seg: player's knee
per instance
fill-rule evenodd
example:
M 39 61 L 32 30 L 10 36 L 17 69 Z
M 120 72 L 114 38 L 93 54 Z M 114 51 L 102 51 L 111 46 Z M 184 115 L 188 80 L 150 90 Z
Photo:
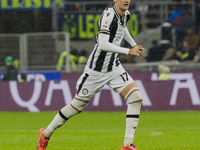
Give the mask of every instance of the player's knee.
M 126 94 L 125 99 L 127 100 L 128 104 L 137 103 L 139 104 L 142 103 L 143 99 L 141 94 L 138 88 L 136 87 L 134 88 L 133 88 Z
M 75 96 L 75 97 L 71 103 L 70 102 L 70 106 L 74 109 L 79 112 L 82 112 L 89 101 L 87 101 L 87 100 L 77 96 Z
M 125 97 L 128 103 L 127 116 L 135 119 L 139 119 L 139 117 L 141 106 L 143 100 L 138 88 L 134 88 L 132 89 L 127 93 L 126 97 Z
M 61 112 L 61 117 L 62 117 L 66 120 L 65 118 L 69 119 L 70 118 L 75 115 L 82 112 L 86 105 L 89 101 L 88 101 L 81 99 L 80 99 L 76 96 L 72 101 L 71 103 L 66 106 L 62 108 L 60 112 Z

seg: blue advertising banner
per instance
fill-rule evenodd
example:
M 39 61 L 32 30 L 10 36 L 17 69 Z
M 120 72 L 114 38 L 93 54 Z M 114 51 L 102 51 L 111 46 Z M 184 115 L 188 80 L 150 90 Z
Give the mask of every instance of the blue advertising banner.
M 27 81 L 44 81 L 57 80 L 61 80 L 61 73 L 58 71 L 47 72 L 45 71 L 46 72 L 42 71 L 40 72 L 36 71 L 38 72 L 34 71 L 28 71 L 30 72 L 26 72 L 27 76 Z
M 58 71 L 49 71 L 51 72 L 43 71 L 39 72 L 41 71 L 29 71 L 24 73 L 27 75 L 27 81 L 44 81 L 57 80 L 61 80 L 61 73 Z M 19 72 L 18 76 L 18 80 L 22 79 L 21 78 L 21 74 Z M 3 77 L 3 73 L 0 73 L 0 79 L 1 81 Z
M 0 9 L 1 11 L 8 10 L 51 10 L 53 6 L 54 3 L 56 3 L 60 6 L 58 7 L 64 8 L 64 0 L 0 0 Z

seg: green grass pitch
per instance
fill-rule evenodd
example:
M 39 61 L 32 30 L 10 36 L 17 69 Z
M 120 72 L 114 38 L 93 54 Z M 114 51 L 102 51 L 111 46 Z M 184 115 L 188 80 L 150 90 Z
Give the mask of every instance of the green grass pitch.
M 126 112 L 84 112 L 70 119 L 65 125 L 58 129 L 55 132 L 50 140 L 47 150 L 120 150 L 123 142 L 125 129 L 125 120 Z M 181 150 L 185 149 L 190 150 L 200 150 L 200 112 L 196 111 L 159 112 L 141 112 L 140 121 L 135 134 L 135 138 L 134 142 L 137 146 L 139 150 Z M 41 127 L 46 127 L 54 117 L 57 112 L 41 112 L 37 113 L 23 112 L 0 112 L 0 150 L 36 150 L 38 131 Z

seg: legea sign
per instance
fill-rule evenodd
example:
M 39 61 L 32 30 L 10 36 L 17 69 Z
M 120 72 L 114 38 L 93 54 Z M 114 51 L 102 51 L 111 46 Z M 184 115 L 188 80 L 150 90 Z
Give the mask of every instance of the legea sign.
M 59 30 L 69 32 L 71 38 L 86 39 L 91 39 L 95 38 L 98 32 L 98 22 L 101 16 L 101 14 L 91 13 L 75 13 L 68 14 L 70 13 L 64 14 L 60 13 L 59 16 Z M 131 14 L 130 19 L 127 24 L 127 27 L 131 35 L 131 36 L 135 37 L 138 33 L 139 32 L 139 28 L 138 24 L 139 20 L 138 15 L 139 17 L 139 13 L 138 12 L 136 13 Z

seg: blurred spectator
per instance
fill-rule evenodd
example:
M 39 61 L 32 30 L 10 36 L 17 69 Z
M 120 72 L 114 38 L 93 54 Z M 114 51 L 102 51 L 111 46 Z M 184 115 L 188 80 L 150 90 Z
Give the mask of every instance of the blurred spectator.
M 80 52 L 80 56 L 78 58 L 78 64 L 82 64 L 80 65 L 85 64 L 87 63 L 88 55 L 87 51 L 85 50 L 81 50 Z
M 169 47 L 165 53 L 165 54 L 162 60 L 171 60 L 175 59 L 174 52 L 175 54 L 175 51 L 173 47 Z
M 153 40 L 152 43 L 152 45 L 148 51 L 148 55 L 147 55 L 146 59 L 148 62 L 157 61 L 161 60 L 160 56 L 159 58 L 158 56 L 160 52 L 160 47 L 157 40 Z
M 14 80 L 17 81 L 17 77 L 18 71 L 13 64 L 13 58 L 11 56 L 7 56 L 5 60 L 5 64 L 6 64 L 3 71 L 3 79 L 1 80 L 6 81 Z
M 159 44 L 157 41 L 158 40 L 153 40 L 152 43 L 152 45 L 148 52 L 146 59 L 149 62 L 157 61 L 166 60 L 170 60 L 174 58 L 173 55 L 174 57 L 174 50 L 170 44 L 169 45 L 169 41 L 163 40 L 161 40 Z
M 165 21 L 172 23 L 173 27 L 175 31 L 176 49 L 181 49 L 183 37 L 185 37 L 182 34 L 182 32 L 180 32 L 180 17 L 181 15 L 184 11 L 181 4 L 179 3 L 176 5 L 171 6 L 173 7 L 172 10 L 171 14 L 167 20 Z
M 19 69 L 20 63 L 19 59 L 14 59 L 13 61 L 13 65 L 14 65 L 16 69 Z
M 171 80 L 170 73 L 170 68 L 164 65 L 159 65 L 158 67 L 159 75 L 158 80 L 164 80 L 162 81 L 167 80 Z
M 78 53 L 76 49 L 73 49 L 71 48 L 69 59 L 72 71 L 77 71 L 78 57 Z M 65 62 L 67 54 L 67 53 L 68 52 L 64 51 L 60 54 L 60 56 L 57 63 L 56 70 L 60 71 L 64 69 L 66 64 L 65 65 L 66 60 Z
M 21 77 L 19 81 L 20 82 L 26 82 L 27 80 L 27 74 L 25 73 L 21 73 Z
M 196 50 L 195 55 L 193 61 L 193 62 L 197 63 L 200 62 L 200 47 Z
M 189 47 L 193 49 L 197 49 L 199 44 L 199 42 L 198 35 L 194 33 L 194 29 L 191 27 L 190 26 L 187 30 L 186 36 L 184 37 L 184 41 L 187 41 Z
M 182 48 L 183 40 L 185 39 L 182 39 L 186 36 L 188 28 L 192 27 L 193 25 L 194 27 L 194 22 L 191 12 L 191 8 L 189 6 L 185 5 L 184 8 L 184 12 L 179 16 L 180 18 L 180 23 L 179 28 L 180 26 L 180 30 L 179 33 L 180 31 L 180 36 L 181 36 L 179 40 L 180 40 L 180 44 L 181 44 L 179 48 L 181 49 Z
M 183 47 L 181 51 L 177 51 L 176 54 L 176 56 L 177 60 L 182 61 L 189 60 L 193 60 L 195 54 L 195 50 L 189 47 L 188 42 L 187 41 L 183 41 Z

